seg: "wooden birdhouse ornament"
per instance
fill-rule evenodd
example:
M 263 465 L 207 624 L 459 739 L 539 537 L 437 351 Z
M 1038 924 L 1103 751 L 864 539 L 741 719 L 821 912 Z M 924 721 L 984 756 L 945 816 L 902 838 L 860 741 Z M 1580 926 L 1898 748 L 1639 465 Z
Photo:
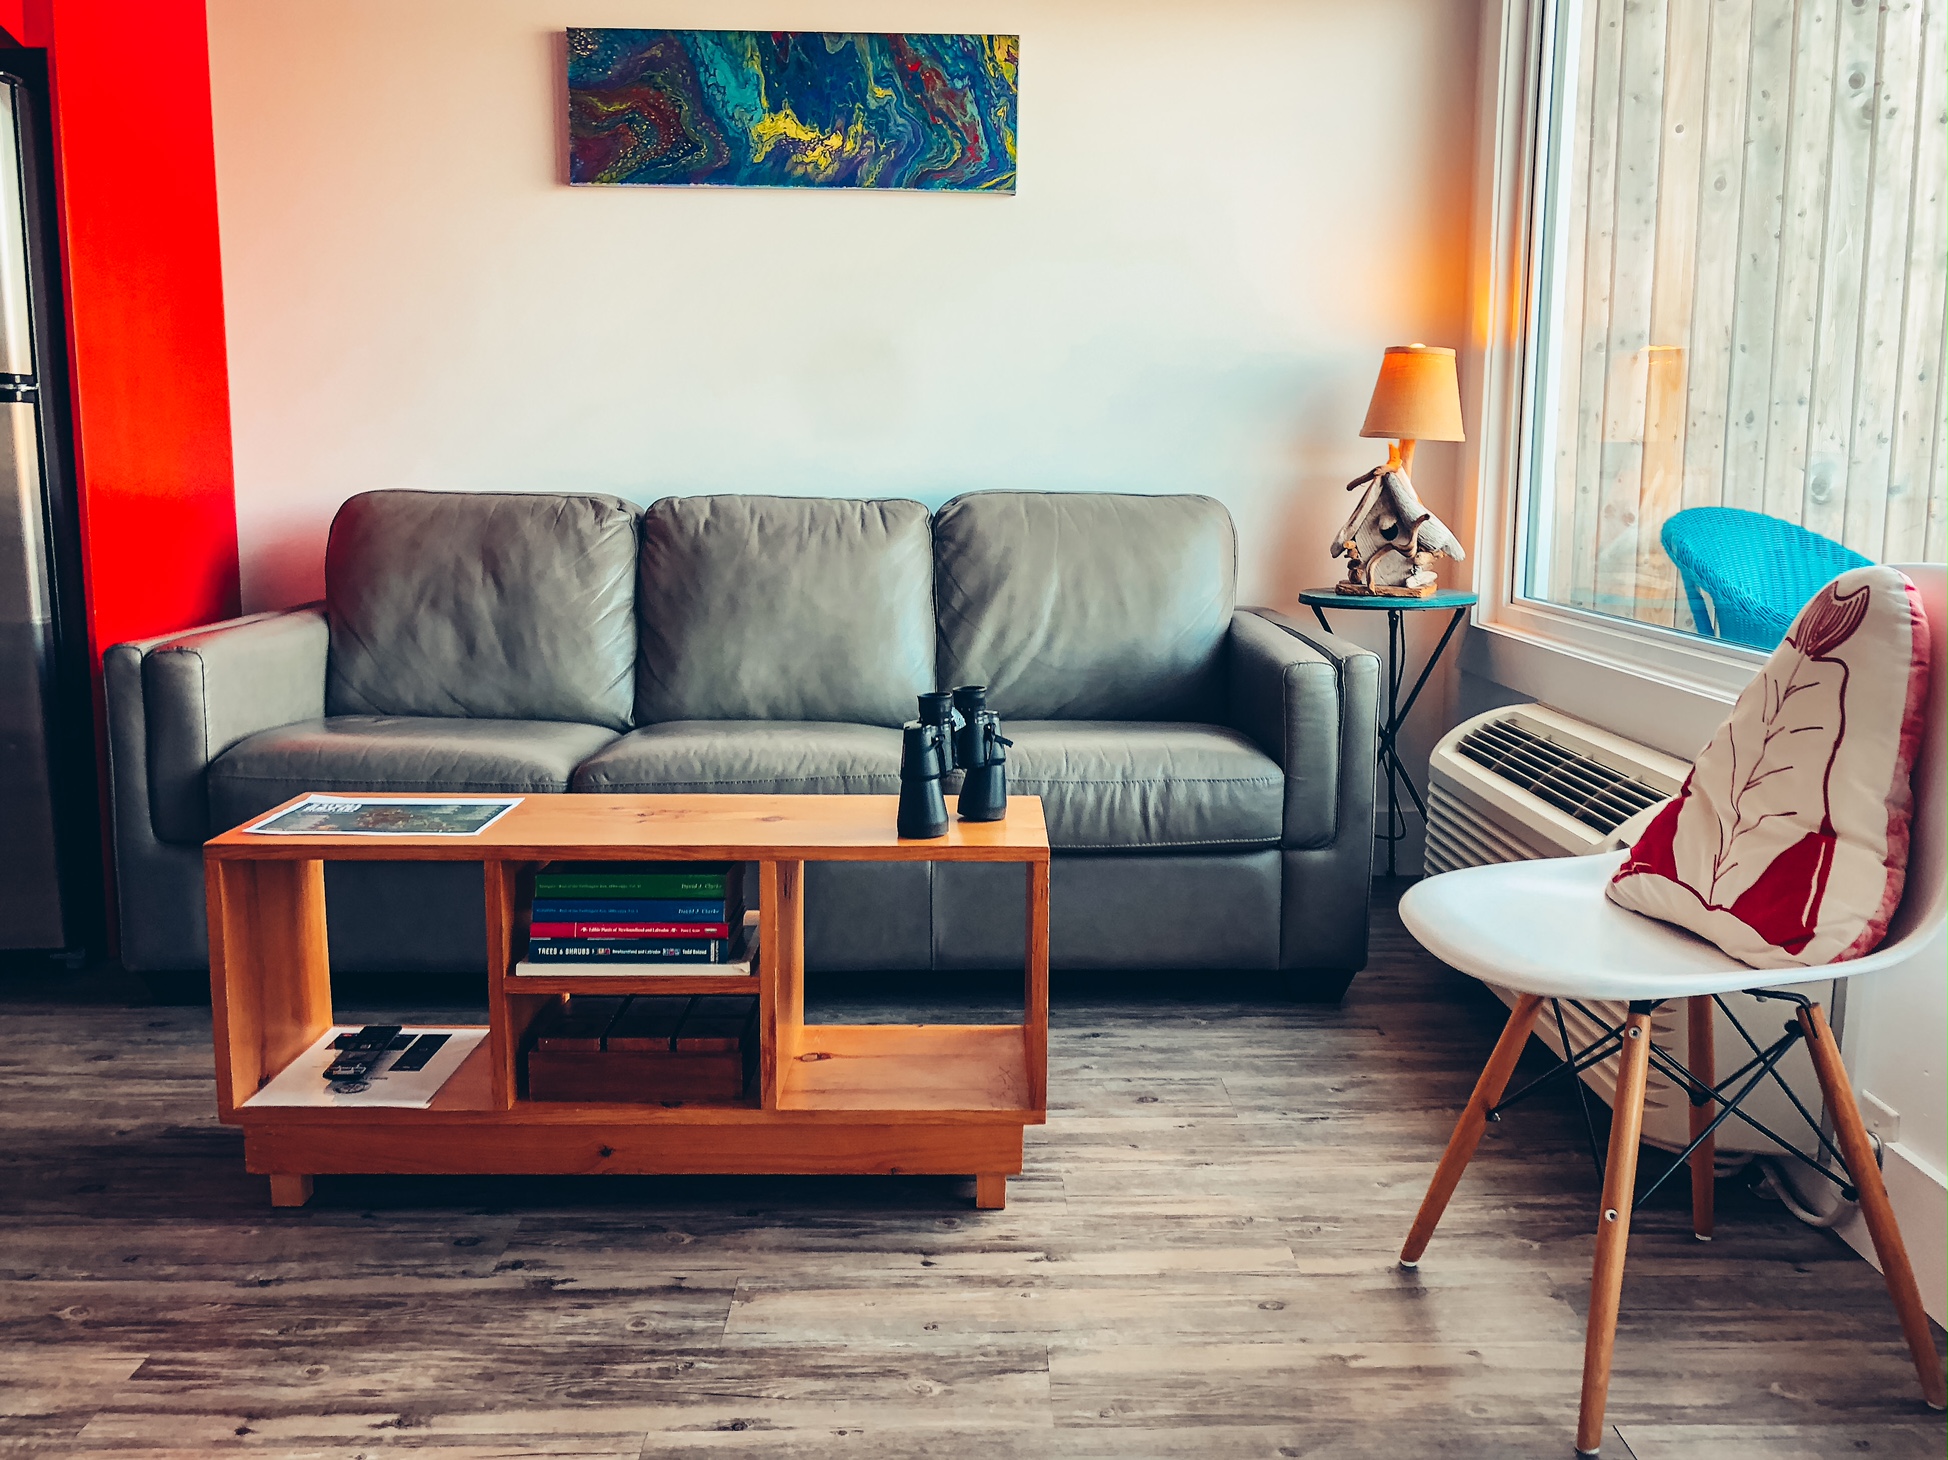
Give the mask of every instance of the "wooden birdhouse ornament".
M 1463 441 L 1454 350 L 1417 344 L 1387 348 L 1361 437 L 1392 439 L 1387 462 L 1347 484 L 1361 496 L 1332 545 L 1331 556 L 1347 558 L 1347 578 L 1336 587 L 1341 594 L 1427 598 L 1437 592 L 1436 557 L 1466 558 L 1463 548 L 1449 528 L 1423 506 L 1411 482 L 1410 471 L 1417 439 Z

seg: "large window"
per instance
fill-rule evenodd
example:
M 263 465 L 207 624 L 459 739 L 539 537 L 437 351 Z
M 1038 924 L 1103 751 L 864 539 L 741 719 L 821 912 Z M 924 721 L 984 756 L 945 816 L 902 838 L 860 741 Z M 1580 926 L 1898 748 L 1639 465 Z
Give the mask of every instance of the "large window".
M 1854 562 L 1940 559 L 1944 540 L 1944 301 L 1948 296 L 1946 0 L 1548 0 L 1544 22 L 1527 361 L 1523 375 L 1521 493 L 1516 512 L 1515 597 L 1765 649 L 1813 589 Z

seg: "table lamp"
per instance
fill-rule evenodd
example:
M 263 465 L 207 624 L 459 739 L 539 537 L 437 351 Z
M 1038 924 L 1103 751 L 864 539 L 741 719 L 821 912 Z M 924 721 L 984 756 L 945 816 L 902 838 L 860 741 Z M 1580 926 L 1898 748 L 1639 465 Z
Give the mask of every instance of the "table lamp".
M 1438 590 L 1432 559 L 1441 555 L 1464 560 L 1464 550 L 1449 529 L 1421 504 L 1409 478 L 1417 440 L 1464 441 L 1454 349 L 1416 344 L 1387 348 L 1360 436 L 1392 440 L 1387 461 L 1348 484 L 1348 491 L 1364 489 L 1358 504 L 1332 544 L 1332 556 L 1347 558 L 1347 579 L 1336 587 L 1342 594 L 1426 597 Z

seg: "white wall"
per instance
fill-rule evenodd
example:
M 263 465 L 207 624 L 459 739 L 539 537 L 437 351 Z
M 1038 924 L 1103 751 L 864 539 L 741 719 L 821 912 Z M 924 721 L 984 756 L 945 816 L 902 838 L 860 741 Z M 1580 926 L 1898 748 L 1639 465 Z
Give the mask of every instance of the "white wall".
M 1944 1109 L 1944 1055 L 1948 1053 L 1948 945 L 1939 937 L 1897 971 L 1858 980 L 1848 991 L 1843 1049 L 1869 1125 L 1885 1141 L 1883 1171 L 1926 1307 L 1938 1323 L 1948 1324 L 1948 1109 Z M 1856 1249 L 1871 1257 L 1871 1242 L 1857 1215 L 1841 1232 Z M 1898 1117 L 1894 1129 L 1882 1124 L 1883 1108 Z
M 210 0 L 210 35 L 245 608 L 291 604 L 319 594 L 324 530 L 341 499 L 365 488 L 596 489 L 647 501 L 670 492 L 747 491 L 913 496 L 932 504 L 972 487 L 1206 491 L 1227 503 L 1241 528 L 1245 598 L 1271 602 L 1335 577 L 1324 546 L 1346 507 L 1340 487 L 1379 455 L 1356 435 L 1383 345 L 1411 340 L 1458 343 L 1464 323 L 1477 0 L 1008 0 L 1004 3 L 754 0 L 731 10 L 688 0 Z M 1021 187 L 1017 197 L 564 186 L 560 33 L 567 24 L 1017 31 L 1022 35 Z M 1452 507 L 1455 447 L 1423 447 L 1420 487 L 1437 513 Z

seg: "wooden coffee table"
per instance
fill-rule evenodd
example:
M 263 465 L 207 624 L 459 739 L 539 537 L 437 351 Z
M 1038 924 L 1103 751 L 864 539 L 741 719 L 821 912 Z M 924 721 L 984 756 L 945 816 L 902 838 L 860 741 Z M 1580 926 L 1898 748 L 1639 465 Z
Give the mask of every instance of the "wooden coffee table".
M 978 1207 L 1002 1208 L 1008 1175 L 1021 1171 L 1024 1127 L 1046 1121 L 1049 847 L 1039 798 L 1015 796 L 1002 823 L 953 823 L 945 838 L 909 842 L 896 837 L 894 796 L 532 795 L 477 836 L 278 836 L 231 830 L 205 844 L 219 1117 L 244 1129 L 247 1169 L 269 1175 L 273 1205 L 303 1205 L 318 1173 L 625 1173 L 972 1174 Z M 329 860 L 484 862 L 486 889 L 488 1035 L 426 1109 L 257 1108 L 242 1103 L 333 1026 L 323 867 Z M 1028 903 L 1024 1018 L 1022 1024 L 808 1025 L 804 1021 L 804 869 L 809 860 L 1022 862 Z M 760 968 L 755 976 L 694 973 L 633 978 L 584 974 L 514 975 L 525 937 L 525 891 L 540 864 L 575 860 L 757 861 L 760 869 Z M 531 1024 L 566 994 L 755 992 L 761 1001 L 758 1087 L 737 1103 L 680 1105 L 530 1102 L 521 1091 L 520 1051 Z

